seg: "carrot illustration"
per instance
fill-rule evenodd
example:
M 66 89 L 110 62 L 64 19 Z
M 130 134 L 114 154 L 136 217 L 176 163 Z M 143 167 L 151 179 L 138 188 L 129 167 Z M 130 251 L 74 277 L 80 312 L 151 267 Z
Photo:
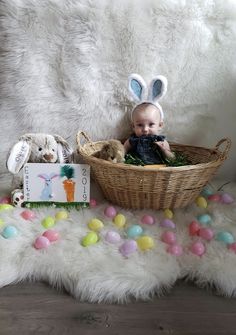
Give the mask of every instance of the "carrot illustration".
M 75 185 L 76 183 L 71 179 L 74 178 L 74 169 L 72 166 L 66 165 L 64 166 L 62 166 L 61 169 L 60 176 L 62 177 L 66 177 L 67 179 L 63 181 L 63 186 L 66 194 L 67 200 L 67 202 L 74 202 Z

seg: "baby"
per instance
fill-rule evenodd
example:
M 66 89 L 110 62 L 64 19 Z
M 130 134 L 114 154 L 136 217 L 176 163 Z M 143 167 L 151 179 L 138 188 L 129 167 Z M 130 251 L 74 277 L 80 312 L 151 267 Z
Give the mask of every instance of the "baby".
M 130 138 L 126 140 L 124 144 L 125 152 L 129 152 L 135 154 L 138 158 L 142 160 L 145 165 L 155 164 L 159 164 L 163 163 L 165 158 L 173 159 L 175 156 L 173 152 L 171 152 L 169 144 L 163 135 L 159 135 L 163 124 L 163 112 L 161 106 L 157 102 L 153 93 L 153 101 L 141 101 L 141 103 L 136 106 L 132 112 L 131 117 L 132 126 L 134 133 Z M 165 77 L 159 76 L 156 81 L 159 85 L 156 88 L 152 82 L 151 91 L 155 90 L 156 96 L 161 97 L 163 94 L 164 85 L 168 83 L 162 79 Z M 137 75 L 132 75 L 131 80 L 135 80 L 135 82 L 132 89 L 132 82 L 130 82 L 130 89 L 134 96 L 133 90 L 137 88 L 137 81 L 140 85 L 142 91 L 145 87 L 141 77 Z

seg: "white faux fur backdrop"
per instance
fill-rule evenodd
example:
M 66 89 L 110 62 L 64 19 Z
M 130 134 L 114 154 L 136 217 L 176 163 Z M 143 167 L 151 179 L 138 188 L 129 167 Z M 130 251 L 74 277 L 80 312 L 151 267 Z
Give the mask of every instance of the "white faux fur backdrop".
M 162 101 L 166 119 L 165 133 L 170 140 L 212 147 L 223 137 L 230 137 L 234 143 L 229 158 L 221 170 L 221 175 L 230 180 L 235 179 L 236 149 L 235 114 L 236 96 L 236 0 L 144 0 L 99 0 L 95 1 L 83 0 L 1 0 L 0 5 L 0 110 L 1 122 L 0 143 L 0 178 L 5 179 L 7 172 L 5 166 L 5 157 L 11 145 L 25 132 L 38 132 L 57 133 L 68 139 L 75 147 L 75 136 L 78 129 L 83 129 L 94 139 L 125 137 L 129 132 L 127 112 L 132 107 L 127 88 L 127 77 L 132 72 L 140 73 L 148 82 L 156 74 L 166 75 L 169 82 L 168 92 Z

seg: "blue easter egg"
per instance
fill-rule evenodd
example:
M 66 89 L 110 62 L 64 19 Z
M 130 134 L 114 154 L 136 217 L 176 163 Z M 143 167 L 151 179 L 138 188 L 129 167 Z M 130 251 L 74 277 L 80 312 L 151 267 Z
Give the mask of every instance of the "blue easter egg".
M 235 242 L 234 236 L 229 232 L 225 231 L 222 231 L 218 233 L 217 232 L 216 239 L 219 241 L 223 242 L 227 244 L 231 244 Z
M 210 225 L 212 221 L 212 219 L 210 215 L 208 214 L 201 214 L 203 215 L 199 215 L 197 218 L 198 221 L 203 225 Z
M 18 235 L 18 230 L 13 226 L 7 226 L 7 228 L 6 226 L 2 232 L 2 236 L 7 239 L 12 238 Z
M 143 228 L 141 226 L 137 225 L 132 225 L 132 226 L 128 228 L 127 232 L 127 236 L 130 238 L 134 238 L 141 235 L 143 232 Z

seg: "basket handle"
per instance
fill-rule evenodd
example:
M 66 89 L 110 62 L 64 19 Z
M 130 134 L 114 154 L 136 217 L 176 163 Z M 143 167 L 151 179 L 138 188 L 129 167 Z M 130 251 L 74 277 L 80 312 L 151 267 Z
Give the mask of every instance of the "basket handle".
M 216 145 L 214 149 L 220 151 L 219 149 L 222 144 L 224 143 L 225 145 L 224 151 L 220 152 L 220 158 L 226 158 L 231 146 L 231 142 L 232 143 L 230 139 L 228 138 L 224 138 L 220 140 Z
M 83 149 L 82 148 L 82 139 L 86 140 L 86 144 L 88 141 L 88 143 L 93 144 L 92 140 L 89 137 L 84 131 L 78 131 L 76 138 L 76 140 L 79 150 Z

